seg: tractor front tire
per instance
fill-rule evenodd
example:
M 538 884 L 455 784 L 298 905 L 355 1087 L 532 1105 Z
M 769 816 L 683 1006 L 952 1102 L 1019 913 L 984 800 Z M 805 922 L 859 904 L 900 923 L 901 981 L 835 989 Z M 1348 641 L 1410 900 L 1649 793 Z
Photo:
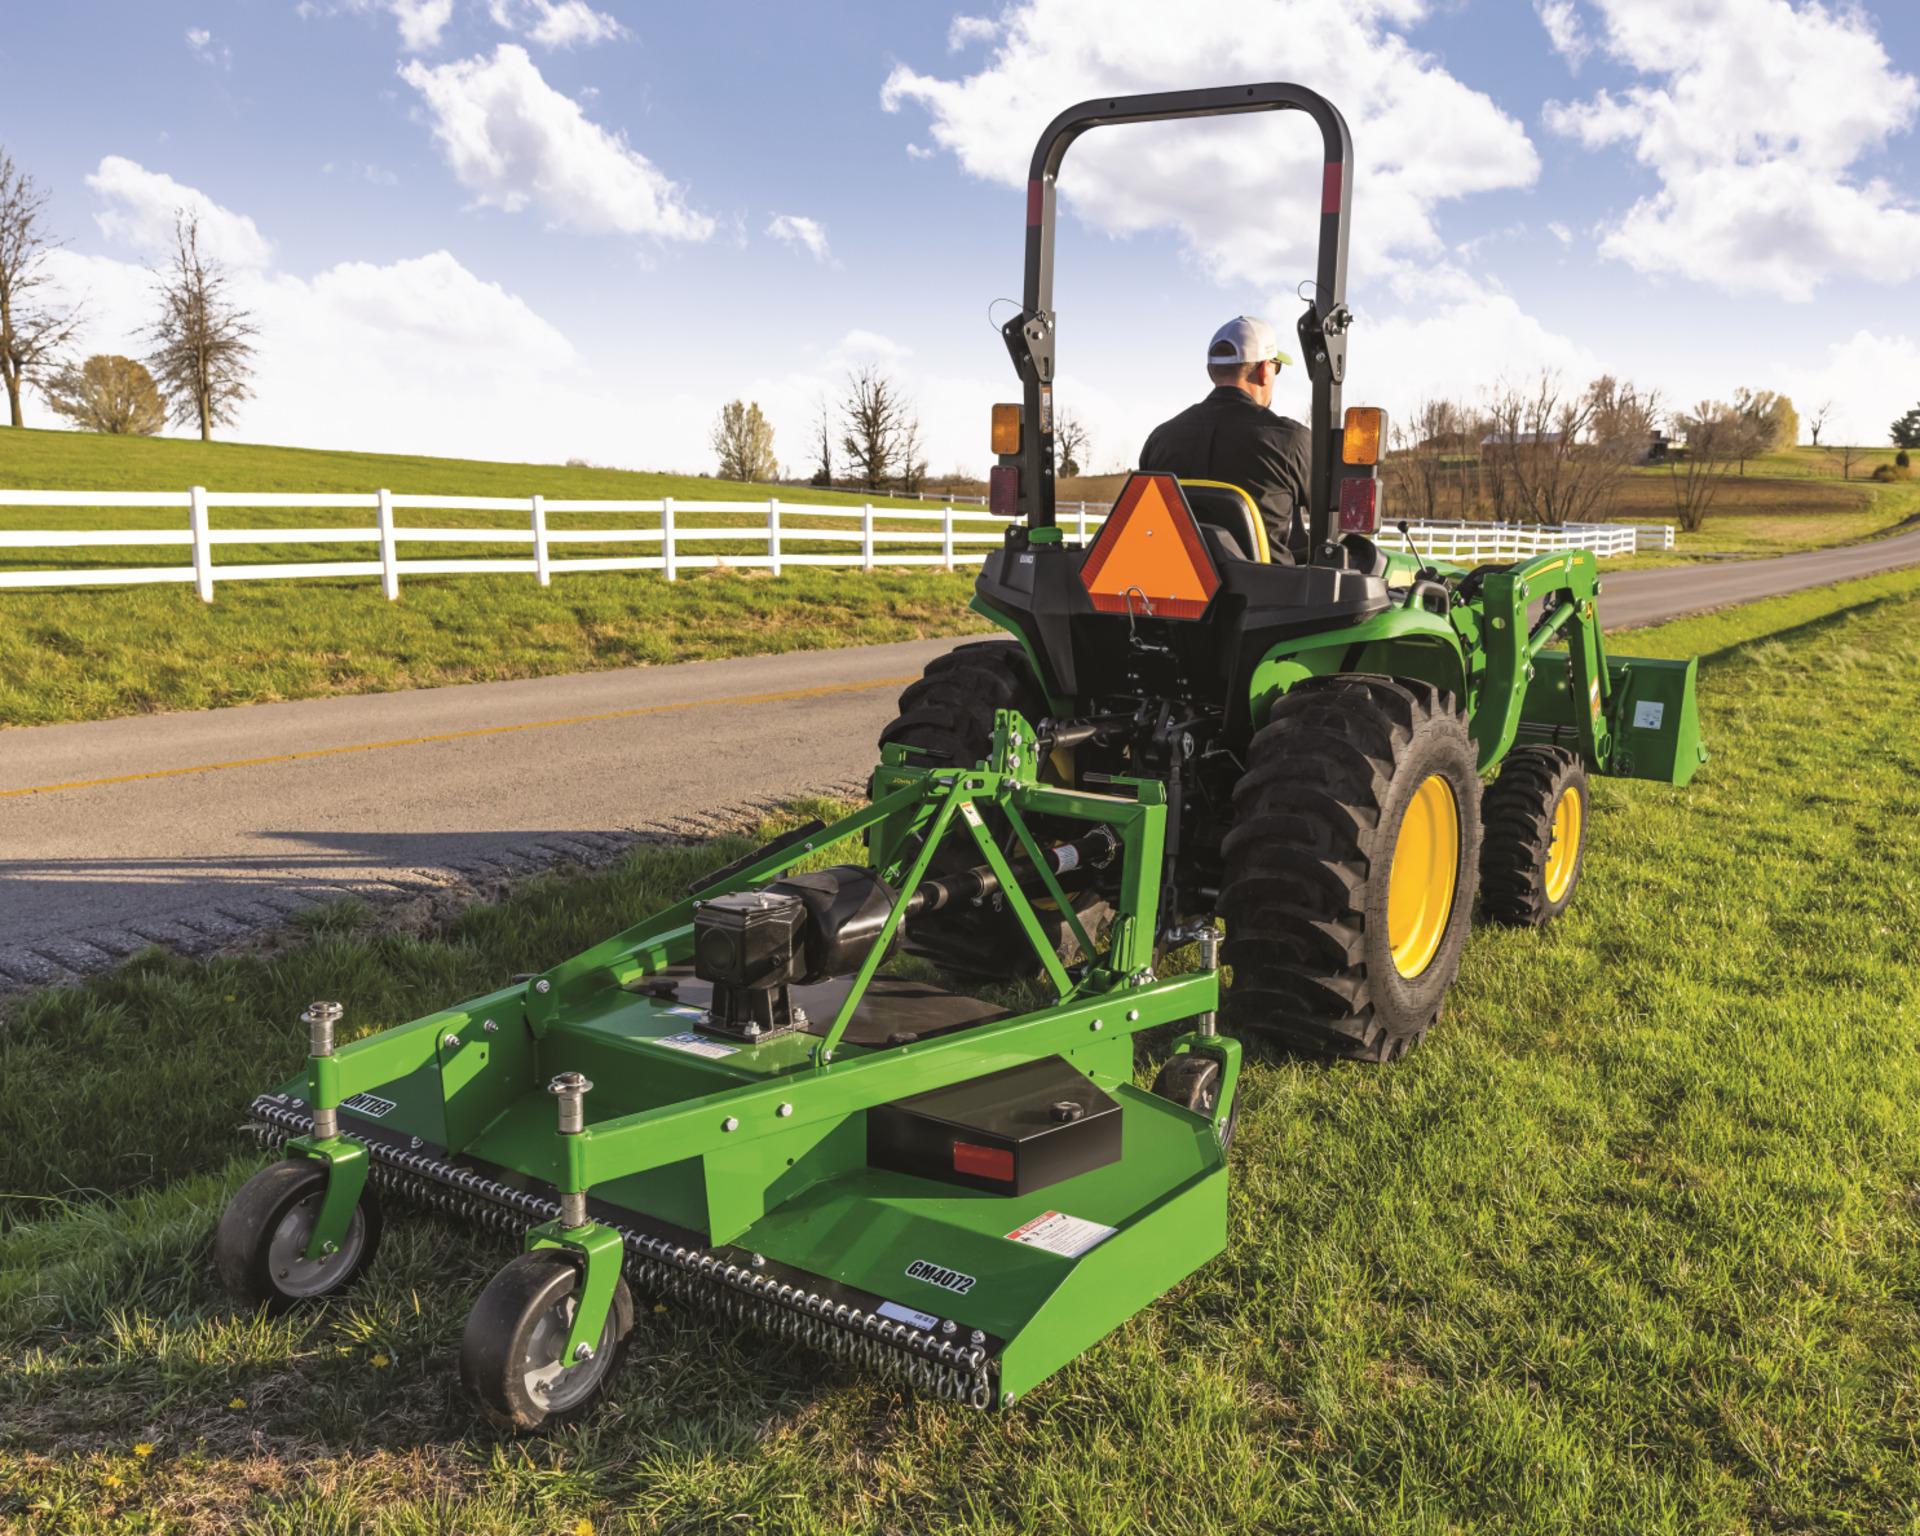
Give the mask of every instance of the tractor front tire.
M 1225 1009 L 1232 1032 L 1262 1035 L 1299 1054 L 1374 1062 L 1394 1061 L 1418 1045 L 1438 1018 L 1468 934 L 1480 863 L 1480 787 L 1475 750 L 1453 696 L 1425 683 L 1367 675 L 1338 675 L 1302 681 L 1280 699 L 1250 745 L 1246 771 L 1234 792 L 1234 826 L 1224 841 L 1225 873 L 1219 906 L 1226 921 L 1225 961 L 1233 971 Z
M 1485 840 L 1481 860 L 1481 904 L 1489 919 L 1510 926 L 1540 926 L 1560 915 L 1571 901 L 1582 871 L 1590 800 L 1585 766 L 1574 752 L 1550 745 L 1527 745 L 1511 751 L 1484 799 Z

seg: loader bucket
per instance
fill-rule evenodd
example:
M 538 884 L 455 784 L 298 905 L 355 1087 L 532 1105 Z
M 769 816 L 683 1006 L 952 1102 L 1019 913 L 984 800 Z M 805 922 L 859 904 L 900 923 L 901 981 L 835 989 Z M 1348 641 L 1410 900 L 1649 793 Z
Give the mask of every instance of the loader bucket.
M 1582 691 L 1573 681 L 1574 671 L 1566 650 L 1544 650 L 1527 688 L 1519 730 L 1520 738 L 1574 744 L 1578 736 L 1579 713 L 1590 707 L 1596 717 L 1604 711 L 1607 737 L 1604 763 L 1588 763 L 1591 768 L 1612 775 L 1685 785 L 1709 756 L 1701 738 L 1696 705 L 1697 659 L 1608 657 L 1608 694 L 1602 702 L 1596 680 L 1587 700 L 1575 698 Z
M 1608 657 L 1610 696 L 1608 707 L 1613 748 L 1606 771 L 1615 775 L 1685 785 L 1709 756 L 1700 735 L 1696 703 L 1697 657 L 1683 660 L 1623 657 Z

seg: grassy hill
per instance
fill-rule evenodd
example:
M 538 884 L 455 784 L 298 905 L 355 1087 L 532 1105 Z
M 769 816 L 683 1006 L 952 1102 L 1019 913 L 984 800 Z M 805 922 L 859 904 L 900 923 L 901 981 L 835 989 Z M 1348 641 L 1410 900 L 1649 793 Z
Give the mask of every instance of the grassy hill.
M 1902 571 L 1642 632 L 1637 653 L 1703 655 L 1700 702 L 1713 760 L 1689 789 L 1597 779 L 1584 886 L 1567 915 L 1547 930 L 1477 932 L 1446 1015 L 1420 1052 L 1392 1069 L 1325 1068 L 1251 1052 L 1244 1077 L 1226 1253 L 1010 1412 L 990 1415 L 921 1398 L 650 1295 L 612 1399 L 584 1426 L 503 1446 L 450 1385 L 466 1309 L 513 1245 L 440 1218 L 392 1223 L 367 1284 L 330 1304 L 275 1320 L 236 1316 L 211 1275 L 210 1231 L 226 1199 L 256 1163 L 233 1129 L 250 1094 L 292 1072 L 302 1046 L 290 1022 L 310 996 L 343 996 L 356 1031 L 390 1025 L 554 961 L 676 895 L 687 877 L 743 851 L 744 842 L 637 850 L 621 868 L 572 880 L 546 878 L 418 938 L 335 912 L 277 954 L 189 962 L 154 954 L 113 975 L 16 1005 L 0 1039 L 0 1523 L 37 1531 L 482 1532 L 866 1532 L 1631 1533 L 1646 1535 L 1911 1531 L 1920 1496 L 1912 1410 L 1920 1395 L 1920 1053 L 1914 1051 L 1920 837 L 1912 721 L 1920 709 L 1920 571 Z M 1140 1082 L 1165 1044 L 1145 1042 Z
M 372 579 L 229 584 L 206 606 L 184 585 L 0 592 L 0 726 L 508 678 L 963 633 L 981 626 L 965 609 L 973 576 L 922 569 L 791 569 L 776 580 L 763 572 L 688 572 L 671 585 L 655 573 L 562 573 L 544 590 L 529 575 L 403 576 L 401 601 L 386 602 Z M 0 429 L 0 487 L 89 490 L 373 491 L 578 499 L 765 500 L 857 507 L 864 497 L 631 471 L 383 455 Z M 15 528 L 182 528 L 178 511 L 0 508 L 0 526 Z M 184 549 L 131 548 L 0 552 L 5 568 L 186 564 Z M 226 509 L 211 514 L 214 528 L 369 526 L 368 512 Z M 373 544 L 218 546 L 215 562 L 374 559 Z M 401 512 L 402 526 L 526 528 L 518 512 Z M 400 556 L 527 558 L 526 546 L 403 543 Z M 638 545 L 568 545 L 568 557 L 651 553 Z M 761 515 L 701 515 L 703 526 L 764 526 Z M 605 518 L 551 516 L 553 529 L 606 527 Z M 740 553 L 749 546 L 693 543 L 688 552 Z M 918 526 L 879 520 L 883 564 L 886 532 Z M 847 547 L 788 541 L 790 552 Z M 657 517 L 633 514 L 621 523 L 657 527 Z M 875 506 L 924 507 L 874 497 Z M 853 519 L 817 527 L 858 527 Z

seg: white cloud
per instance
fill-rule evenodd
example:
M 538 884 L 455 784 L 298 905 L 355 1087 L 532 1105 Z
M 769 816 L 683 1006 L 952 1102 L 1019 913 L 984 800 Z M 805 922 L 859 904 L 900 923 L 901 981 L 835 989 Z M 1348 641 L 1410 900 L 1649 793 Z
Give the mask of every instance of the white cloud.
M 1539 160 L 1522 126 L 1483 94 L 1463 84 L 1396 30 L 1423 17 L 1427 0 L 1356 0 L 1334 7 L 1311 0 L 1232 0 L 1171 15 L 1161 0 L 1028 0 L 1007 9 L 993 26 L 994 51 L 977 72 L 950 80 L 897 66 L 884 85 L 881 104 L 890 111 L 915 103 L 928 111 L 931 138 L 977 177 L 1021 186 L 1035 138 L 1063 103 L 1107 93 L 1162 90 L 1171 82 L 1283 77 L 1310 81 L 1350 114 L 1365 199 L 1353 246 L 1355 268 L 1381 270 L 1442 248 L 1434 217 L 1439 204 L 1477 192 L 1531 184 Z M 1172 226 L 1217 280 L 1291 284 L 1310 269 L 1323 153 L 1317 134 L 1301 115 L 1288 114 L 1101 130 L 1075 144 L 1061 179 L 1062 194 L 1074 213 L 1112 235 Z
M 379 451 L 452 454 L 556 462 L 577 454 L 602 462 L 646 465 L 693 462 L 688 445 L 702 444 L 711 402 L 650 389 L 644 412 L 635 412 L 633 387 L 599 378 L 565 336 L 516 295 L 472 272 L 445 250 L 390 263 L 342 262 L 307 278 L 263 264 L 234 270 L 230 293 L 258 327 L 254 398 L 241 405 L 236 423 L 225 435 L 244 440 Z M 60 250 L 49 259 L 65 296 L 85 300 L 86 327 L 76 349 L 140 355 L 153 306 L 152 276 L 140 261 Z M 202 192 L 143 171 L 198 206 L 212 206 Z
M 228 210 L 197 189 L 182 185 L 163 173 L 150 171 L 123 156 L 106 156 L 85 182 L 108 205 L 94 217 L 105 238 L 134 247 L 147 260 L 160 258 L 173 247 L 176 212 L 198 215 L 201 250 L 220 261 L 238 268 L 261 268 L 270 262 L 273 248 L 250 217 Z
M 1563 56 L 1572 72 L 1577 73 L 1591 47 L 1573 0 L 1534 0 L 1535 10 L 1556 52 Z
M 936 152 L 928 147 L 910 141 L 905 146 L 906 152 L 909 158 L 920 160 L 933 158 Z
M 1573 233 L 1567 225 L 1558 221 L 1551 221 L 1547 227 L 1552 236 L 1564 246 L 1572 245 Z
M 232 61 L 231 48 L 223 44 L 216 46 L 211 32 L 204 28 L 189 28 L 184 35 L 190 51 L 200 61 L 214 67 L 230 69 Z
M 1816 0 L 1699 0 L 1682 7 L 1665 0 L 1593 0 L 1604 23 L 1604 49 L 1611 58 L 1656 82 L 1546 107 L 1547 125 L 1593 149 L 1624 144 L 1660 181 L 1660 191 L 1642 198 L 1604 232 L 1601 251 L 1644 272 L 1677 274 L 1728 289 L 1805 300 L 1824 281 L 1849 275 L 1895 284 L 1920 274 L 1920 216 L 1911 200 L 1882 179 L 1857 173 L 1856 163 L 1911 127 L 1920 108 L 1920 82 L 1894 68 L 1865 13 L 1851 6 L 1830 9 Z
M 1861 329 L 1843 341 L 1832 343 L 1822 364 L 1790 366 L 1783 371 L 1781 387 L 1792 397 L 1801 415 L 1805 437 L 1807 417 L 1825 401 L 1833 408 L 1822 434 L 1823 444 L 1845 443 L 1883 445 L 1888 441 L 1888 425 L 1913 405 L 1920 378 L 1920 341 L 1906 335 L 1884 336 Z
M 380 14 L 390 16 L 396 24 L 403 48 L 410 52 L 421 52 L 437 47 L 453 14 L 454 0 L 295 0 L 294 13 L 303 20 L 331 16 L 343 9 L 358 14 Z
M 589 231 L 652 235 L 662 239 L 704 240 L 712 234 L 715 221 L 686 207 L 683 190 L 624 140 L 589 120 L 576 102 L 550 87 L 523 47 L 501 43 L 491 58 L 476 57 L 431 68 L 415 60 L 402 67 L 400 76 L 422 96 L 443 154 L 459 182 L 475 194 L 477 203 L 514 213 L 536 203 L 557 223 Z
M 1586 347 L 1541 325 L 1510 297 L 1453 272 L 1439 285 L 1417 314 L 1392 315 L 1369 324 L 1356 340 L 1355 371 L 1347 395 L 1349 402 L 1385 405 L 1392 419 L 1406 420 L 1424 400 L 1471 398 L 1502 381 L 1525 382 L 1548 370 L 1580 384 L 1602 372 L 1601 362 Z
M 803 249 L 819 262 L 825 262 L 831 259 L 827 233 L 823 224 L 811 218 L 798 215 L 781 214 L 775 216 L 767 226 L 765 233 L 784 243 Z
M 612 15 L 593 9 L 585 0 L 488 0 L 489 15 L 496 25 L 510 31 L 522 33 L 541 46 L 552 49 L 566 49 L 578 46 L 590 46 L 627 36 L 627 28 Z
M 992 40 L 999 33 L 999 24 L 990 18 L 967 15 L 960 15 L 955 17 L 950 26 L 948 36 L 948 49 L 957 53 L 973 42 Z

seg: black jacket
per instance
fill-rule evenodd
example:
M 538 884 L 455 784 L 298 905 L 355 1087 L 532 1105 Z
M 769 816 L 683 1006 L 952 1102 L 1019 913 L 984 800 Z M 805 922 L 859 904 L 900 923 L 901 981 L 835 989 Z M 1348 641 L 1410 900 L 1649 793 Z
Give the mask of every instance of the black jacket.
M 1306 505 L 1311 456 L 1310 434 L 1303 425 L 1257 404 L 1244 391 L 1232 386 L 1219 386 L 1202 400 L 1153 430 L 1140 453 L 1140 470 L 1169 472 L 1181 477 L 1218 480 L 1245 488 L 1259 507 L 1273 549 L 1305 554 L 1306 536 L 1300 510 Z

